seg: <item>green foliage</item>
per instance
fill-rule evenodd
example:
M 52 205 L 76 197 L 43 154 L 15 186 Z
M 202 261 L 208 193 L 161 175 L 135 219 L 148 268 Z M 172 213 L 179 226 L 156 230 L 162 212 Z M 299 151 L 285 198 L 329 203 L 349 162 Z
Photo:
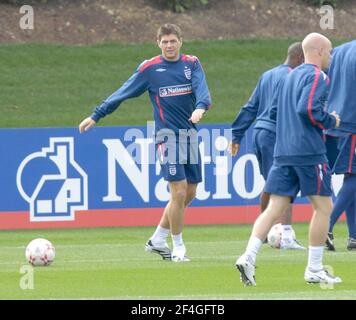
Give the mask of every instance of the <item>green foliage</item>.
M 337 5 L 338 0 L 305 0 L 303 1 L 311 5 L 315 6 L 330 5 L 335 8 Z
M 109 44 L 89 46 L 23 44 L 21 45 L 0 45 L 0 96 L 1 106 L 4 116 L 0 117 L 0 128 L 43 127 L 76 127 L 83 118 L 91 114 L 93 108 L 121 86 L 132 74 L 141 62 L 159 54 L 159 50 L 154 44 Z M 231 123 L 242 105 L 246 103 L 262 73 L 284 61 L 287 48 L 295 39 L 269 39 L 265 40 L 241 40 L 185 42 L 181 52 L 198 56 L 206 74 L 214 106 L 204 117 L 202 123 Z M 113 113 L 101 120 L 98 125 L 102 126 L 117 125 L 145 125 L 147 120 L 152 120 L 152 108 L 148 96 L 145 94 L 138 98 L 127 100 Z M 335 47 L 341 41 L 333 41 Z
M 90 114 L 95 106 L 99 104 L 126 81 L 141 62 L 159 54 L 159 49 L 152 44 L 111 44 L 81 47 L 77 46 L 33 45 L 10 45 L 0 46 L 0 95 L 1 107 L 7 116 L 0 118 L 0 127 L 76 127 L 82 119 Z M 237 40 L 235 41 L 213 41 L 185 42 L 181 52 L 198 56 L 204 67 L 213 101 L 214 106 L 204 117 L 203 123 L 231 123 L 242 105 L 246 102 L 254 88 L 261 73 L 282 62 L 291 40 Z M 148 96 L 145 94 L 138 98 L 127 100 L 113 113 L 99 122 L 99 126 L 118 125 L 145 125 L 146 121 L 152 119 L 152 109 Z
M 190 9 L 195 6 L 203 5 L 207 5 L 209 1 L 210 0 L 169 0 L 161 1 L 159 0 L 159 2 L 163 3 L 167 6 L 173 11 L 177 13 L 182 13 Z

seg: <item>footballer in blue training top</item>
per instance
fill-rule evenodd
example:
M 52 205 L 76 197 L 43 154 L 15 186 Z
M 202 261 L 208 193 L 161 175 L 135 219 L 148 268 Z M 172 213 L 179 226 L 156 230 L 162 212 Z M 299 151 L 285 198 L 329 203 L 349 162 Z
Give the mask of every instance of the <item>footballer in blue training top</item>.
M 247 103 L 243 107 L 234 121 L 232 125 L 232 142 L 240 144 L 245 133 L 252 123 L 256 120 L 255 128 L 268 130 L 275 133 L 276 122 L 275 119 L 271 119 L 269 115 L 269 110 L 272 105 L 273 96 L 277 89 L 281 80 L 292 70 L 291 66 L 285 63 L 275 67 L 263 73 L 258 82 L 256 87 Z M 264 178 L 267 179 L 267 172 Z
M 313 207 L 313 215 L 311 219 L 309 230 L 309 247 L 308 262 L 304 274 L 305 281 L 309 283 L 321 283 L 336 284 L 342 282 L 341 278 L 332 276 L 323 266 L 323 256 L 325 240 L 327 236 L 329 220 L 332 209 L 331 188 L 331 174 L 326 156 L 326 150 L 323 138 L 323 129 L 337 128 L 340 124 L 340 118 L 335 112 L 329 113 L 325 111 L 326 102 L 330 80 L 322 70 L 328 67 L 331 55 L 332 45 L 329 39 L 319 33 L 311 33 L 305 37 L 302 43 L 306 63 L 296 68 L 285 77 L 278 94 L 277 102 L 277 115 L 276 142 L 274 154 L 274 163 L 268 176 L 265 191 L 271 193 L 271 200 L 267 208 L 256 220 L 245 252 L 236 260 L 236 266 L 241 274 L 241 280 L 247 285 L 256 285 L 255 272 L 255 266 L 257 254 L 268 232 L 276 220 L 284 213 L 286 208 L 301 190 L 301 196 L 307 196 Z
M 253 147 L 259 166 L 262 175 L 266 181 L 270 170 L 273 164 L 273 157 L 276 138 L 276 121 L 270 117 L 270 110 L 281 85 L 282 80 L 296 67 L 305 61 L 301 43 L 297 42 L 289 46 L 287 56 L 284 63 L 263 73 L 250 99 L 240 111 L 232 125 L 232 142 L 230 143 L 229 150 L 234 157 L 237 154 L 240 148 L 241 141 L 246 131 L 252 124 L 256 120 L 253 132 Z M 295 238 L 295 233 L 292 227 L 292 205 L 290 205 L 281 219 L 281 240 L 279 244 L 279 248 L 284 249 L 305 249 Z M 260 207 L 262 213 L 266 208 L 270 199 L 270 194 L 263 190 L 260 199 Z
M 206 110 L 210 107 L 211 103 L 208 87 L 202 67 L 197 57 L 180 53 L 179 60 L 175 61 L 169 61 L 160 55 L 145 61 L 139 66 L 134 74 L 125 82 L 123 86 L 110 96 L 99 106 L 95 110 L 91 118 L 97 122 L 103 117 L 117 109 L 121 102 L 127 99 L 139 96 L 146 91 L 148 91 L 153 108 L 156 131 L 167 128 L 173 130 L 177 136 L 180 129 L 196 129 L 195 124 L 189 120 L 194 110 L 199 109 Z
M 199 122 L 205 112 L 211 105 L 211 100 L 204 72 L 197 57 L 179 53 L 182 45 L 182 34 L 180 28 L 173 24 L 164 24 L 157 31 L 157 44 L 161 50 L 161 54 L 140 64 L 134 74 L 115 92 L 96 108 L 92 116 L 83 120 L 79 127 L 80 132 L 84 132 L 92 127 L 102 118 L 116 110 L 123 101 L 130 98 L 137 97 L 148 91 L 153 108 L 156 138 L 157 152 L 164 178 L 168 181 L 171 198 L 164 211 L 160 222 L 155 232 L 146 244 L 146 251 L 158 253 L 164 259 L 179 262 L 186 262 L 190 259 L 185 255 L 186 249 L 182 237 L 184 210 L 195 197 L 197 184 L 202 181 L 201 167 L 196 128 L 195 124 Z M 172 253 L 166 241 L 170 232 L 172 234 L 173 250 Z
M 329 141 L 334 142 L 329 144 L 328 152 L 334 160 L 333 172 L 337 174 L 344 174 L 344 178 L 343 185 L 337 196 L 331 216 L 328 237 L 326 243 L 328 250 L 334 251 L 335 247 L 333 241 L 333 227 L 341 215 L 345 210 L 349 236 L 347 247 L 348 250 L 356 250 L 356 226 L 355 222 L 356 212 L 356 92 L 355 88 L 356 80 L 356 40 L 352 40 L 337 47 L 333 51 L 333 58 L 328 73 L 331 79 L 330 89 L 328 101 L 328 111 L 335 110 L 340 114 L 342 121 L 338 128 L 327 131 Z M 337 144 L 337 149 L 332 145 Z

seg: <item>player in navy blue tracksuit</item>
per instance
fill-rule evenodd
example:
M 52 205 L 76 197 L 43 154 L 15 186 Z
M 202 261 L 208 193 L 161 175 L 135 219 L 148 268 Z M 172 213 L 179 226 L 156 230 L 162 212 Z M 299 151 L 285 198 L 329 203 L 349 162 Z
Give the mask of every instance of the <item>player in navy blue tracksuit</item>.
M 200 155 L 199 155 L 195 123 L 199 122 L 205 112 L 211 105 L 211 100 L 204 72 L 197 57 L 180 53 L 182 42 L 181 31 L 178 26 L 171 24 L 165 24 L 159 28 L 157 35 L 157 42 L 162 54 L 140 64 L 136 71 L 122 86 L 95 109 L 91 117 L 85 118 L 79 127 L 81 133 L 92 127 L 102 118 L 116 110 L 122 102 L 130 98 L 136 97 L 148 91 L 153 108 L 155 124 L 155 141 L 163 175 L 169 184 L 171 198 L 165 209 L 159 225 L 153 235 L 146 244 L 146 251 L 158 253 L 165 259 L 172 260 L 178 262 L 189 261 L 185 254 L 186 250 L 182 237 L 183 221 L 185 208 L 195 197 L 197 184 L 202 181 Z M 173 251 L 169 250 L 166 240 L 170 231 L 172 235 L 173 245 Z
M 238 114 L 232 125 L 232 141 L 230 145 L 230 151 L 233 156 L 237 154 L 240 148 L 241 141 L 247 130 L 252 124 L 256 120 L 253 132 L 253 140 L 254 152 L 258 160 L 260 171 L 266 181 L 273 162 L 273 154 L 275 142 L 276 121 L 269 116 L 273 98 L 276 94 L 282 80 L 290 71 L 304 62 L 304 57 L 301 43 L 298 42 L 291 45 L 288 49 L 288 55 L 284 63 L 263 73 L 258 82 L 256 87 L 248 101 Z M 281 219 L 282 229 L 280 248 L 285 249 L 306 249 L 299 244 L 293 236 L 293 229 L 291 225 L 292 219 L 292 207 L 291 205 Z M 266 209 L 270 196 L 270 194 L 263 191 L 261 195 L 261 200 L 260 204 L 262 213 Z
M 334 110 L 341 115 L 342 121 L 339 127 L 328 131 L 328 140 L 333 139 L 338 139 L 338 150 L 333 152 L 337 154 L 333 170 L 337 174 L 344 174 L 344 180 L 343 185 L 337 196 L 331 216 L 328 237 L 326 243 L 328 250 L 334 251 L 335 249 L 333 242 L 333 228 L 338 219 L 345 210 L 346 218 L 349 234 L 347 249 L 352 250 L 356 250 L 356 144 L 356 92 L 355 88 L 356 78 L 356 39 L 336 47 L 333 51 L 333 59 L 328 73 L 331 79 L 330 91 L 328 101 L 328 107 L 329 111 Z
M 330 114 L 325 111 L 325 105 L 328 93 L 329 79 L 321 69 L 327 69 L 330 60 L 332 47 L 330 41 L 325 37 L 317 33 L 310 33 L 303 41 L 302 45 L 306 63 L 296 68 L 286 76 L 278 93 L 276 112 L 270 112 L 276 115 L 277 122 L 276 131 L 276 142 L 274 154 L 274 163 L 268 176 L 265 191 L 271 193 L 270 203 L 267 208 L 256 220 L 245 253 L 237 259 L 236 266 L 241 274 L 241 280 L 247 285 L 256 285 L 255 274 L 255 263 L 257 254 L 272 225 L 283 214 L 300 190 L 302 196 L 308 196 L 314 210 L 313 216 L 310 223 L 309 242 L 309 257 L 304 276 L 305 281 L 312 283 L 326 283 L 333 284 L 341 282 L 340 278 L 330 275 L 323 267 L 322 260 L 325 240 L 327 236 L 329 218 L 332 209 L 331 190 L 331 175 L 326 154 L 326 149 L 323 137 L 323 130 L 337 127 L 340 123 L 340 117 L 335 113 Z

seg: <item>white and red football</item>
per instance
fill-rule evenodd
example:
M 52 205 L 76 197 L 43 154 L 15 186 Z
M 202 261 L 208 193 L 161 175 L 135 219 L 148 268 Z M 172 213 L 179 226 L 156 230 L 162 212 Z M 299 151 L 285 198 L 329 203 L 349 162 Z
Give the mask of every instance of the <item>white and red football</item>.
M 25 255 L 27 260 L 31 265 L 36 266 L 48 266 L 54 261 L 55 255 L 55 249 L 52 243 L 49 241 L 45 239 L 41 238 L 38 238 L 33 240 L 27 245 Z

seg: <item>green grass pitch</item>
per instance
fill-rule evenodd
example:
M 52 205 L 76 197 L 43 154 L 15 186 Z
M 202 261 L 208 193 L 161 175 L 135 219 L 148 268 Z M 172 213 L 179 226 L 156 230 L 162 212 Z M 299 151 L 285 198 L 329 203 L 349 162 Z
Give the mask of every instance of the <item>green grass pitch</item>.
M 337 252 L 325 252 L 324 264 L 332 266 L 336 274 L 343 278 L 343 283 L 330 288 L 322 288 L 318 285 L 309 285 L 304 282 L 303 275 L 307 259 L 307 251 L 280 251 L 264 245 L 258 257 L 256 275 L 257 287 L 244 287 L 239 280 L 239 274 L 234 265 L 237 255 L 241 254 L 245 246 L 251 229 L 249 225 L 186 226 L 184 234 L 191 262 L 181 264 L 162 260 L 158 255 L 144 252 L 144 244 L 155 228 L 153 227 L 111 228 L 88 229 L 5 231 L 0 232 L 0 299 L 192 299 L 356 299 L 356 282 L 355 271 L 356 253 L 346 251 L 346 225 L 342 222 L 337 224 L 335 229 Z M 30 240 L 37 237 L 44 237 L 52 241 L 56 248 L 56 260 L 50 267 L 34 267 L 34 288 L 25 290 L 20 289 L 21 267 L 27 264 L 24 257 L 25 247 Z M 294 226 L 299 239 L 305 244 L 307 243 L 307 224 L 297 222 Z

